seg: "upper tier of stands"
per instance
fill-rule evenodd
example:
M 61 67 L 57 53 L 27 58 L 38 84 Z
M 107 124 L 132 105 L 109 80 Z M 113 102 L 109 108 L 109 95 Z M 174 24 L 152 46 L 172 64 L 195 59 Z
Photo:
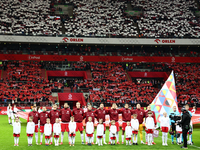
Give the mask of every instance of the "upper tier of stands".
M 156 37 L 154 38 L 163 37 L 190 37 L 199 38 L 200 36 L 200 22 L 199 18 L 196 17 L 192 11 L 196 9 L 197 9 L 197 5 L 195 1 L 196 0 L 133 0 L 132 3 L 133 6 L 141 7 L 144 11 L 144 15 L 137 21 L 140 31 L 141 35 L 142 33 L 144 37 Z
M 1 0 L 0 3 L 0 34 L 5 34 L 26 35 L 57 35 L 62 34 L 61 29 L 60 20 L 56 20 L 53 18 L 49 18 L 51 0 Z
M 74 11 L 75 19 L 70 19 L 65 21 L 64 25 L 66 30 L 66 34 L 72 36 L 70 35 L 83 36 L 108 36 L 108 35 L 124 37 L 136 37 L 138 34 L 136 27 L 132 19 L 126 16 L 124 7 L 125 3 L 125 1 L 121 0 L 114 0 L 116 1 L 110 0 L 106 0 L 102 1 L 96 0 L 82 0 L 84 1 L 76 0 L 72 0 L 69 2 L 73 2 L 75 6 Z
M 101 1 L 97 0 L 68 0 L 66 2 L 74 5 L 73 16 L 68 16 L 66 17 L 61 15 L 61 19 L 62 20 L 50 17 L 51 13 L 54 13 L 54 4 L 59 2 L 63 5 L 64 1 L 50 0 L 0 0 L 0 34 L 31 35 L 46 35 L 55 36 L 63 34 L 67 36 L 84 36 L 107 37 L 146 37 L 150 38 L 167 37 L 177 37 L 182 38 L 186 37 L 195 38 L 200 38 L 200 19 L 194 15 L 194 10 L 197 10 L 197 3 L 193 0 L 131 0 L 131 5 L 134 7 L 140 7 L 144 11 L 143 15 L 135 17 L 126 16 L 127 5 L 130 5 L 130 1 L 124 0 L 105 0 Z

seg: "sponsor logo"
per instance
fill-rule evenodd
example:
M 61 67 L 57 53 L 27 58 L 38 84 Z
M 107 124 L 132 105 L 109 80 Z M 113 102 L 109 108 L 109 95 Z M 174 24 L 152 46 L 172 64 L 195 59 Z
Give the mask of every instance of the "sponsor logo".
M 67 42 L 69 39 L 66 37 L 65 36 L 62 40 L 65 42 Z
M 40 58 L 40 56 L 31 56 L 29 55 L 28 59 L 31 60 L 39 60 Z
M 163 40 L 157 39 L 153 41 L 157 43 L 157 44 L 162 43 L 175 43 L 175 40 Z
M 69 94 L 68 97 L 68 99 L 72 100 L 72 94 Z
M 175 57 L 172 57 L 171 62 L 175 62 Z
M 133 58 L 130 58 L 126 57 L 128 58 L 122 57 L 122 61 L 133 61 Z
M 159 44 L 160 40 L 158 39 L 154 40 L 155 42 Z
M 83 38 L 69 38 L 65 37 L 61 40 L 64 42 L 83 42 Z
M 80 56 L 80 61 L 83 61 L 83 56 Z
M 147 77 L 147 73 L 145 71 L 144 76 L 145 77 Z
M 66 70 L 65 72 L 65 76 L 69 75 L 68 74 Z
M 7 115 L 7 111 L 0 111 L 0 114 L 3 115 Z

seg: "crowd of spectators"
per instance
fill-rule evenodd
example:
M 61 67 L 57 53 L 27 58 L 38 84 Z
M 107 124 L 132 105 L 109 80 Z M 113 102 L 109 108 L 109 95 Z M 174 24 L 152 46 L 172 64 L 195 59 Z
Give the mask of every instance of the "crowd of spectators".
M 66 34 L 70 36 L 71 35 L 82 36 L 108 36 L 108 35 L 120 37 L 135 37 L 138 35 L 137 28 L 131 18 L 127 17 L 125 13 L 125 1 L 121 0 L 89 0 L 82 0 L 84 1 L 76 0 L 71 0 L 75 6 L 74 9 L 74 19 L 69 20 L 65 21 L 64 25 L 66 30 Z
M 0 82 L 0 97 L 5 104 L 8 103 L 14 103 L 22 105 L 24 105 L 43 102 L 47 105 L 53 101 L 52 95 L 51 95 L 53 91 L 59 92 L 63 88 L 63 84 L 61 82 L 57 81 L 49 80 L 51 81 L 44 79 L 41 75 L 41 64 L 38 62 L 34 62 L 10 61 L 5 65 L 7 66 L 5 70 L 7 73 L 7 77 Z
M 150 104 L 154 99 L 157 94 L 164 83 L 164 81 L 159 80 L 159 83 L 149 79 L 144 80 L 142 79 L 131 80 L 125 71 L 133 71 L 133 69 L 140 69 L 145 65 L 149 71 L 166 71 L 169 75 L 172 69 L 174 71 L 175 77 L 177 98 L 179 106 L 186 104 L 193 106 L 194 105 L 200 104 L 200 68 L 199 64 L 173 63 L 138 63 L 126 65 L 119 63 L 81 63 L 69 63 L 73 66 L 77 66 L 77 70 L 81 70 L 81 66 L 88 66 L 87 70 L 91 70 L 92 80 L 80 79 L 74 80 L 72 84 L 71 81 L 69 85 L 73 92 L 84 92 L 80 89 L 89 89 L 88 101 L 92 102 L 95 107 L 99 106 L 99 104 L 103 102 L 108 108 L 113 102 L 118 103 L 121 108 L 125 103 L 129 103 L 133 108 L 138 102 L 143 106 Z M 42 101 L 47 102 L 47 106 L 53 97 L 51 95 L 53 90 L 63 92 L 63 87 L 68 82 L 64 79 L 54 79 L 46 80 L 41 77 L 41 68 L 44 67 L 46 62 L 34 62 L 11 61 L 4 63 L 2 67 L 6 66 L 5 70 L 6 70 L 8 74 L 6 79 L 1 79 L 0 86 L 0 97 L 3 102 L 8 103 L 6 102 L 29 104 Z M 48 62 L 47 64 L 52 64 Z
M 41 62 L 41 68 L 48 70 L 59 70 L 65 66 L 65 69 L 68 70 L 81 71 L 85 71 L 90 69 L 90 63 L 76 62 L 77 63 L 65 61 L 63 62 Z
M 92 76 L 93 77 L 92 81 L 80 80 L 76 83 L 79 88 L 89 88 L 90 93 L 89 98 L 91 102 L 93 102 L 94 106 L 98 106 L 102 101 L 107 106 L 111 106 L 112 103 L 115 102 L 119 103 L 119 106 L 123 106 L 125 102 L 134 107 L 138 103 L 145 107 L 149 103 L 151 103 L 157 94 L 164 83 L 164 79 L 160 84 L 160 80 L 158 87 L 158 82 L 154 82 L 154 80 L 138 80 L 130 81 L 126 75 L 125 70 L 125 66 L 120 64 L 110 63 L 90 63 Z M 199 78 L 200 74 L 200 68 L 198 64 L 188 64 L 182 63 L 184 64 L 170 63 L 146 63 L 146 65 L 150 70 L 148 71 L 164 71 L 170 74 L 171 70 L 174 70 L 175 74 L 176 88 L 177 92 L 177 96 L 179 107 L 186 104 L 195 105 L 200 104 L 200 82 Z M 141 65 L 141 63 L 129 64 L 129 67 L 141 69 L 141 66 L 145 66 L 145 63 Z
M 132 8 L 142 8 L 143 14 L 135 19 L 125 13 L 127 9 L 127 5 L 130 1 L 124 0 L 66 0 L 13 0 L 0 0 L 0 34 L 21 35 L 46 35 L 55 36 L 64 34 L 68 36 L 116 37 L 143 37 L 150 38 L 169 37 L 182 38 L 186 37 L 195 38 L 200 38 L 200 19 L 194 15 L 194 11 L 198 9 L 198 6 L 195 0 L 185 0 L 187 1 L 179 0 L 131 0 Z M 58 17 L 54 16 L 56 10 L 61 11 L 63 9 L 54 7 L 55 4 L 60 4 L 64 5 L 68 4 L 73 5 L 73 15 L 70 16 L 63 14 Z
M 200 24 L 199 19 L 194 15 L 195 14 L 191 11 L 197 9 L 197 3 L 193 0 L 139 0 L 133 0 L 132 2 L 132 6 L 135 6 L 140 7 L 143 9 L 144 13 L 137 22 L 140 32 L 143 36 L 144 37 L 150 37 L 154 38 L 163 37 L 177 37 L 181 38 L 186 37 L 199 38 L 200 36 Z
M 198 103 L 200 103 L 200 65 L 198 64 L 188 64 L 182 63 L 184 64 L 168 64 L 168 67 L 173 70 L 174 70 L 176 78 L 176 88 L 177 98 L 180 106 L 181 105 L 188 104 L 195 105 Z
M 62 26 L 60 24 L 60 20 L 56 20 L 55 18 L 49 17 L 50 7 L 50 0 L 1 0 L 0 3 L 0 34 L 5 34 L 26 35 L 48 35 L 55 36 L 63 33 L 61 31 Z
M 151 56 L 168 57 L 166 56 L 173 57 L 200 57 L 199 48 L 198 46 L 152 46 L 144 45 L 146 46 L 141 45 L 121 46 L 105 45 L 107 46 L 97 45 L 65 45 L 50 45 L 46 44 L 41 46 L 42 45 L 34 44 L 29 45 L 27 44 L 20 45 L 18 44 L 8 44 L 0 43 L 0 54 L 20 54 L 41 55 L 69 55 L 90 56 Z M 62 65 L 62 63 L 59 64 Z

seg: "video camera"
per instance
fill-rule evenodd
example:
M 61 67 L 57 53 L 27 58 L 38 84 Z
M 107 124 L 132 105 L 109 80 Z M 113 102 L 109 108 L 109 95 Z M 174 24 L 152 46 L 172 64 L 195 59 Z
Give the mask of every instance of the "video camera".
M 175 121 L 176 123 L 176 121 L 181 120 L 181 116 L 177 116 L 173 113 L 171 113 L 171 115 L 169 117 L 170 119 Z

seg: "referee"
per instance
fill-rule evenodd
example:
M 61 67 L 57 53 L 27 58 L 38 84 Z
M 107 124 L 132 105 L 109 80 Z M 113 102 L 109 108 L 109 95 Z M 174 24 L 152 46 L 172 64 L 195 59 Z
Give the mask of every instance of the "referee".
M 172 144 L 174 144 L 174 135 L 176 135 L 176 130 L 175 119 L 174 121 L 175 116 L 180 116 L 179 112 L 176 110 L 176 106 L 173 107 L 173 112 L 170 113 L 170 128 L 173 133 L 171 136 Z M 177 142 L 177 137 L 176 139 L 176 144 Z

